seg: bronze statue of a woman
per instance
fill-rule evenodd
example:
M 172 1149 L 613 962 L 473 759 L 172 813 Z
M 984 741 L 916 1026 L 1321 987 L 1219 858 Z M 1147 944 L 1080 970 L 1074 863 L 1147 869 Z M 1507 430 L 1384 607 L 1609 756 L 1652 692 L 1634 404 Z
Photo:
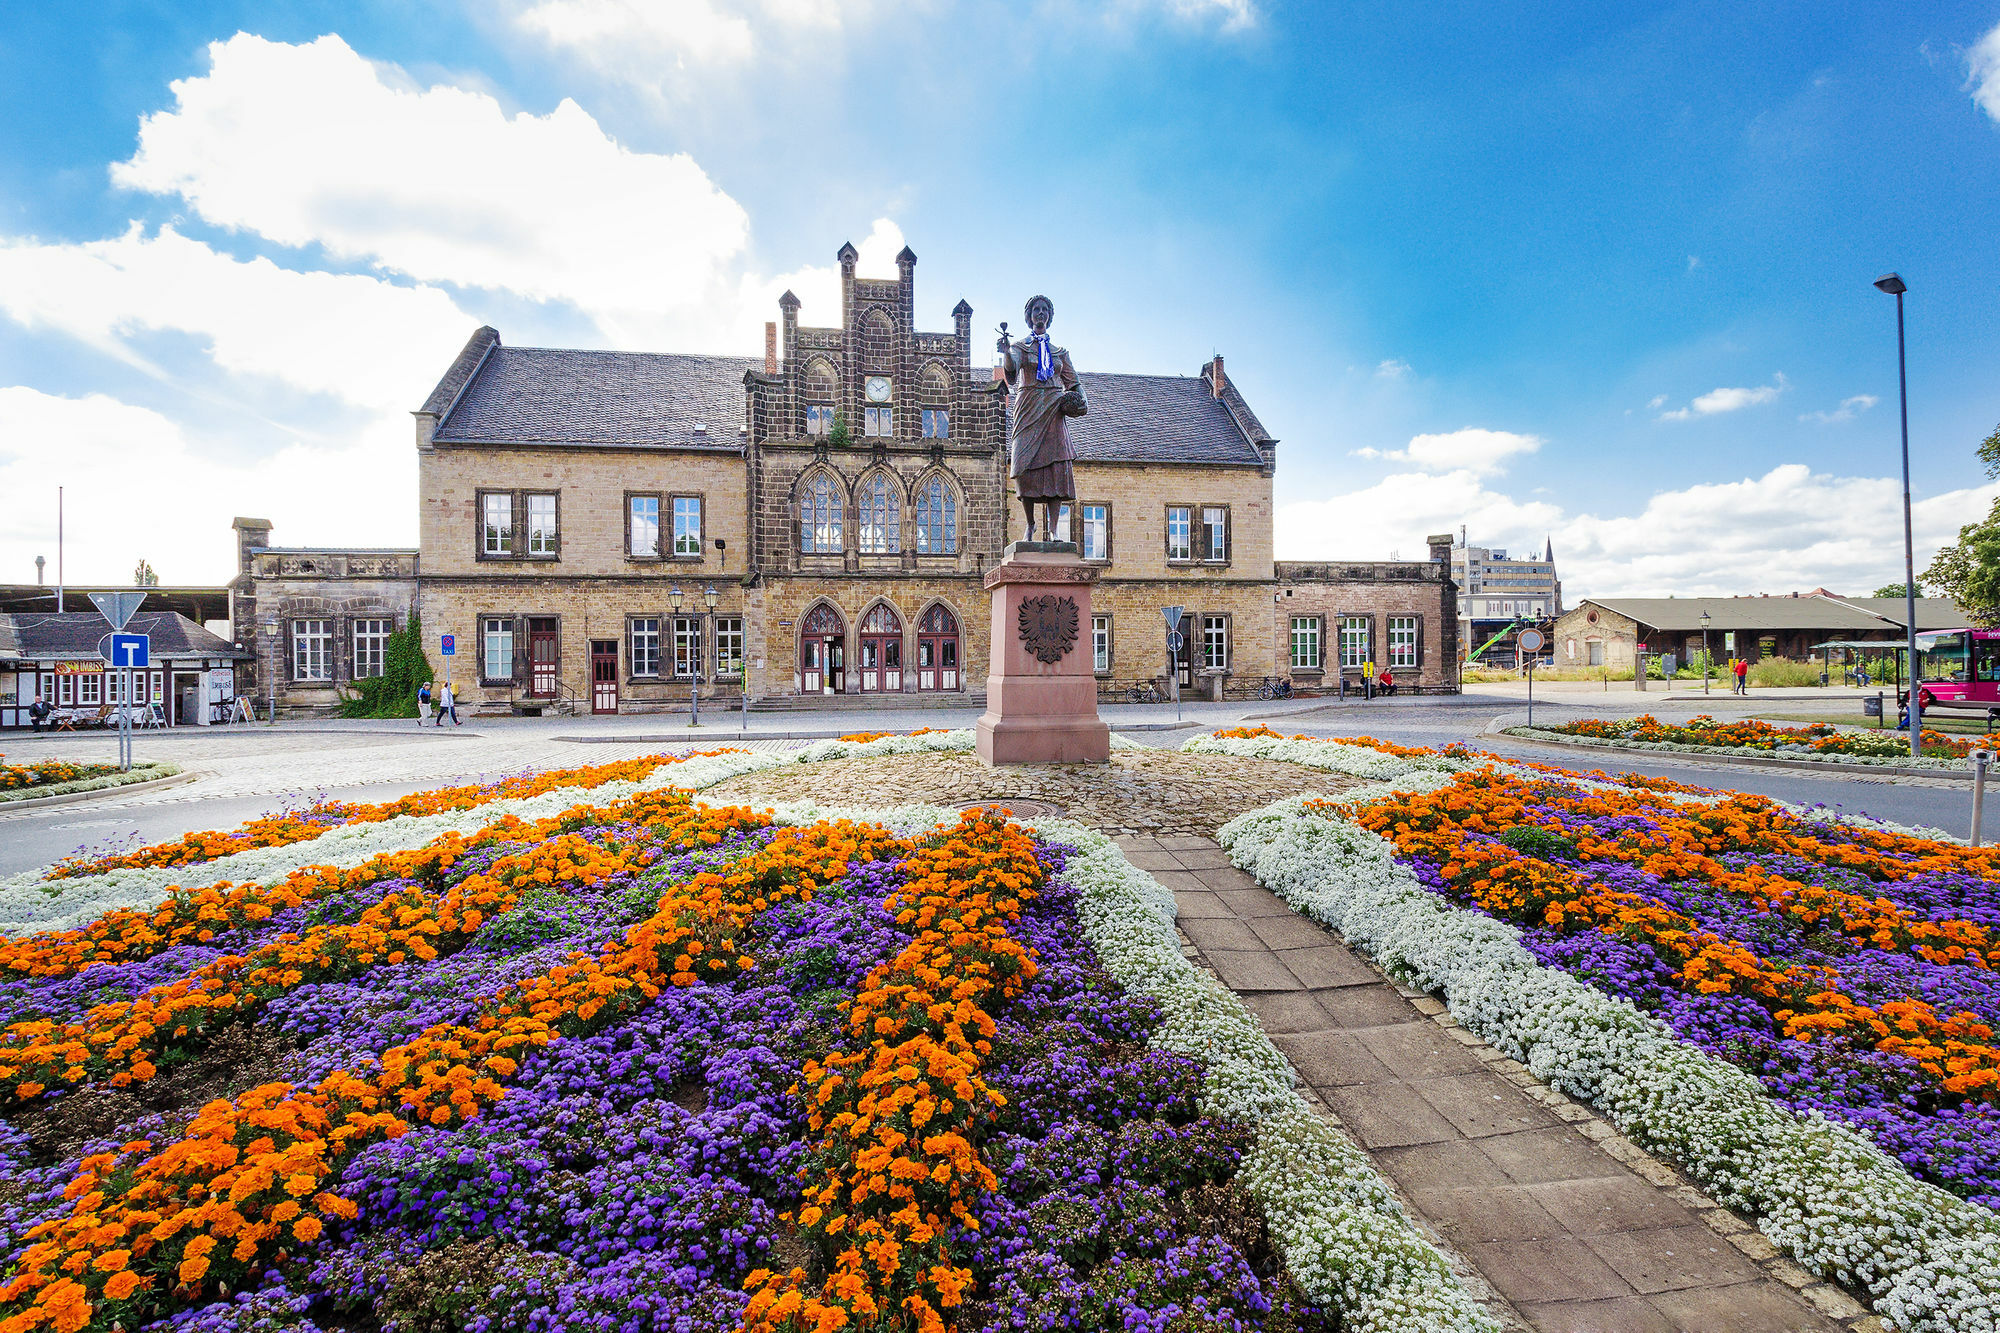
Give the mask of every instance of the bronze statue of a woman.
M 1053 303 L 1039 294 L 1028 301 L 1024 313 L 1031 330 L 1028 337 L 1010 342 L 1003 322 L 998 347 L 1006 382 L 1012 397 L 1009 424 L 1010 472 L 1026 516 L 1026 540 L 1034 540 L 1034 504 L 1044 504 L 1043 540 L 1054 541 L 1058 505 L 1074 500 L 1074 452 L 1067 435 L 1066 418 L 1086 416 L 1088 405 L 1067 350 L 1051 344 L 1047 331 L 1053 317 Z

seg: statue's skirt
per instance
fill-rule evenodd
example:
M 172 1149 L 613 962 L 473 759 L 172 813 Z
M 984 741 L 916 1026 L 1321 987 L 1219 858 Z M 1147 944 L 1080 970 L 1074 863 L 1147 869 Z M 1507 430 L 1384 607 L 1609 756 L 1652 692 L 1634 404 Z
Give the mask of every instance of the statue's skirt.
M 1072 460 L 1063 459 L 1058 461 L 1020 473 L 1016 479 L 1017 497 L 1022 500 L 1070 500 L 1076 495 Z

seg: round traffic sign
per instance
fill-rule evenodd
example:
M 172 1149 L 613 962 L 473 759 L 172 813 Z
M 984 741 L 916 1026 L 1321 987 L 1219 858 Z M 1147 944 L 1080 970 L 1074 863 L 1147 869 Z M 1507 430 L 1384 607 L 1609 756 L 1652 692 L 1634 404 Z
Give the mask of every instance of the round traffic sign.
M 1170 652 L 1179 652 L 1183 645 L 1182 635 L 1177 631 L 1170 631 L 1167 636 L 1167 647 Z
M 1544 645 L 1546 641 L 1542 633 L 1534 629 L 1523 630 L 1519 636 L 1518 643 L 1520 650 L 1528 652 L 1538 652 Z

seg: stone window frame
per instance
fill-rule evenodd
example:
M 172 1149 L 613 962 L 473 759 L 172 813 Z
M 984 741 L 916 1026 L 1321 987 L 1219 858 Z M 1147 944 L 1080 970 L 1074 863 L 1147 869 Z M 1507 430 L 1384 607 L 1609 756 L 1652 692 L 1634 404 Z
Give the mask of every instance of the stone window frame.
M 666 492 L 647 490 L 627 490 L 623 492 L 624 532 L 623 544 L 626 561 L 655 563 L 666 559 L 664 540 L 667 528 L 660 520 L 668 511 L 666 507 Z M 635 554 L 632 549 L 633 532 L 632 515 L 633 500 L 650 499 L 655 500 L 655 536 L 652 555 Z
M 904 510 L 911 507 L 902 478 L 890 467 L 881 464 L 864 471 L 852 487 L 853 506 L 856 512 L 855 549 L 859 554 L 880 556 L 900 554 L 907 547 Z M 870 505 L 867 491 L 879 482 L 886 486 L 892 508 L 888 518 L 890 540 L 887 546 L 873 547 L 865 543 Z
M 698 683 L 704 682 L 708 657 L 707 650 L 706 616 L 700 612 L 671 612 L 663 618 L 663 667 L 671 669 L 662 673 L 662 679 Z M 682 626 L 692 627 L 692 672 L 681 671 Z
M 1387 655 L 1384 666 L 1391 671 L 1421 671 L 1423 662 L 1424 618 L 1421 614 L 1389 615 L 1385 617 L 1385 645 Z M 1397 625 L 1399 621 L 1410 621 L 1409 659 L 1406 663 L 1397 661 Z
M 1228 674 L 1233 673 L 1233 617 L 1230 611 L 1207 611 L 1201 613 L 1198 622 L 1200 663 L 1199 670 L 1206 672 L 1213 671 Z M 1211 621 L 1219 622 L 1222 636 L 1222 664 L 1218 667 L 1210 664 L 1208 649 L 1208 633 Z
M 794 548 L 800 555 L 825 557 L 842 555 L 849 549 L 847 539 L 850 528 L 846 520 L 853 497 L 846 478 L 829 465 L 821 463 L 808 468 L 798 477 L 792 503 L 792 540 Z M 819 545 L 808 546 L 806 539 L 806 497 L 820 477 L 826 478 L 833 493 L 832 498 L 838 510 L 839 543 L 830 548 Z
M 920 438 L 945 440 L 951 438 L 950 429 L 950 419 L 951 409 L 947 406 L 919 406 Z
M 666 679 L 659 670 L 664 657 L 662 646 L 664 615 L 628 612 L 625 617 L 625 670 L 626 683 L 656 683 Z M 653 670 L 649 672 L 639 672 L 636 634 L 638 621 L 647 621 L 651 623 Z
M 1093 661 L 1093 674 L 1100 677 L 1108 677 L 1113 674 L 1115 663 L 1115 613 L 1109 612 L 1098 613 L 1093 609 L 1090 630 Z M 1096 655 L 1097 643 L 1097 624 L 1100 620 L 1104 624 L 1104 655 L 1102 665 L 1098 664 Z
M 553 563 L 560 561 L 562 548 L 562 489 L 480 487 L 475 489 L 475 560 L 479 562 Z M 555 501 L 554 546 L 553 551 L 530 554 L 527 549 L 530 538 L 528 527 L 528 500 L 530 496 L 550 496 Z M 487 552 L 485 539 L 487 500 L 497 496 L 508 496 L 511 523 L 510 550 L 506 552 Z
M 1374 619 L 1370 614 L 1353 612 L 1336 613 L 1337 627 L 1337 662 L 1342 673 L 1349 670 L 1360 671 L 1364 664 L 1374 660 Z M 1348 660 L 1346 633 L 1350 622 L 1359 622 L 1362 629 L 1361 656 L 1351 664 Z
M 1198 506 L 1191 501 L 1166 502 L 1163 508 L 1163 550 L 1166 562 L 1171 566 L 1191 566 L 1199 563 L 1194 529 L 1195 515 Z M 1182 556 L 1174 555 L 1172 542 L 1173 516 L 1175 510 L 1185 510 L 1188 516 L 1188 542 L 1187 553 Z
M 1298 614 L 1294 613 L 1289 615 L 1288 631 L 1286 639 L 1288 670 L 1294 673 L 1321 673 L 1325 670 L 1327 654 L 1326 626 L 1328 617 L 1321 613 Z M 1314 661 L 1303 665 L 1296 661 L 1299 629 L 1299 624 L 1302 620 L 1312 622 Z
M 897 405 L 892 401 L 885 403 L 865 403 L 863 409 L 863 427 L 861 439 L 896 439 Z M 885 428 L 879 430 L 876 428 L 878 424 Z
M 747 617 L 740 611 L 726 613 L 718 612 L 709 615 L 710 627 L 711 658 L 709 675 L 712 681 L 743 679 L 747 665 Z M 723 634 L 722 625 L 724 621 L 735 621 L 734 637 L 736 644 L 735 670 L 724 670 L 722 651 Z
M 663 552 L 662 559 L 671 562 L 700 564 L 704 563 L 707 537 L 707 508 L 705 491 L 681 491 L 663 494 L 661 539 Z M 685 553 L 678 551 L 678 535 L 676 531 L 678 502 L 689 498 L 696 502 L 698 529 L 696 535 L 694 553 Z
M 335 682 L 336 668 L 335 660 L 339 634 L 338 617 L 327 614 L 290 617 L 287 621 L 288 679 L 292 684 L 332 686 Z M 305 624 L 324 625 L 324 631 L 315 631 L 311 638 L 324 640 L 324 675 L 303 675 L 300 668 L 300 648 L 303 637 L 299 627 Z
M 481 561 L 510 561 L 518 559 L 520 531 L 518 508 L 515 492 L 496 488 L 475 488 L 475 529 L 474 536 L 475 558 Z M 508 517 L 507 550 L 489 551 L 487 547 L 487 515 L 489 499 L 504 496 L 507 500 Z
M 1087 563 L 1098 565 L 1111 565 L 1115 555 L 1113 514 L 1114 506 L 1110 500 L 1084 500 L 1079 498 L 1075 503 L 1075 513 L 1077 517 L 1077 539 L 1080 557 Z M 1091 557 L 1084 546 L 1083 535 L 1086 530 L 1085 510 L 1093 507 L 1102 508 L 1105 514 L 1104 525 L 1105 548 L 1102 557 Z
M 1203 502 L 1198 506 L 1200 519 L 1198 526 L 1199 540 L 1191 540 L 1195 550 L 1195 558 L 1199 563 L 1219 567 L 1228 567 L 1233 561 L 1234 541 L 1232 506 L 1225 502 Z M 1214 556 L 1209 547 L 1209 525 L 1207 519 L 1210 510 L 1221 510 L 1224 553 L 1219 557 Z
M 349 653 L 348 678 L 354 680 L 374 678 L 386 672 L 387 643 L 399 630 L 394 614 L 384 611 L 378 614 L 363 614 L 347 618 L 345 637 Z M 380 656 L 382 669 L 365 676 L 361 675 L 362 657 L 362 624 L 378 622 L 386 623 L 388 629 L 380 638 Z
M 511 688 L 518 684 L 520 661 L 522 652 L 520 616 L 494 611 L 482 611 L 476 615 L 476 659 L 479 685 L 483 688 Z M 509 674 L 505 676 L 493 676 L 486 674 L 489 665 L 488 638 L 492 622 L 499 622 L 504 625 L 508 640 Z
M 909 517 L 906 526 L 906 547 L 920 560 L 953 560 L 965 549 L 967 506 L 965 489 L 948 469 L 932 466 L 920 474 L 908 492 Z M 920 544 L 922 505 L 933 484 L 942 486 L 951 519 L 945 529 L 946 543 L 943 549 L 927 550 Z
M 516 493 L 517 531 L 522 533 L 528 545 L 517 558 L 525 561 L 542 562 L 559 560 L 562 545 L 561 488 L 552 490 L 524 488 Z M 552 549 L 539 552 L 532 550 L 534 535 L 531 525 L 532 500 L 545 496 L 552 500 L 554 514 L 549 535 L 552 540 Z

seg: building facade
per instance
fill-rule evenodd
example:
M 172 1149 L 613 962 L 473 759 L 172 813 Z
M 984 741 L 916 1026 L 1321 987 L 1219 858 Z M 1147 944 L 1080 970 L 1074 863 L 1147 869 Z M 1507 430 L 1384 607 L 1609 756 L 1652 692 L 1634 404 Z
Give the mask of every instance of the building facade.
M 895 279 L 858 277 L 853 246 L 841 247 L 841 308 L 808 325 L 793 294 L 781 296 L 762 358 L 509 347 L 491 327 L 477 330 L 416 414 L 418 551 L 305 550 L 270 547 L 268 525 L 240 519 L 239 636 L 254 622 L 264 694 L 275 680 L 280 710 L 328 706 L 371 659 L 349 641 L 421 612 L 427 654 L 466 704 L 490 711 L 532 711 L 559 704 L 598 714 L 686 709 L 691 691 L 718 702 L 974 703 L 984 695 L 992 605 L 982 580 L 1022 529 L 1007 470 L 1006 389 L 974 347 L 971 306 L 960 300 L 945 331 L 918 327 L 913 252 L 903 250 Z M 1209 697 L 1250 697 L 1279 681 L 1330 688 L 1346 658 L 1373 652 L 1415 688 L 1456 689 L 1456 593 L 1438 537 L 1430 561 L 1279 566 L 1273 555 L 1273 492 L 1278 448 L 1215 356 L 1194 375 L 1081 374 L 1090 412 L 1070 422 L 1078 496 L 1060 520 L 1098 576 L 1087 643 L 1104 698 L 1166 687 L 1170 675 Z M 1169 660 L 1162 608 L 1186 607 L 1180 651 Z
M 1493 647 L 1511 655 L 1511 629 L 1522 621 L 1546 622 L 1563 615 L 1562 588 L 1553 557 L 1552 541 L 1546 542 L 1544 554 L 1510 557 L 1506 549 L 1470 547 L 1463 528 L 1458 542 L 1450 551 L 1450 576 L 1458 588 L 1459 640 L 1465 652 L 1474 654 L 1498 636 L 1502 637 Z
M 1718 662 L 1734 658 L 1756 661 L 1777 656 L 1800 661 L 1814 659 L 1816 646 L 1835 641 L 1892 645 L 1905 639 L 1903 599 L 1896 598 L 1841 598 L 1828 594 L 1793 594 L 1785 596 L 1586 599 L 1556 621 L 1550 646 L 1557 666 L 1633 668 L 1637 654 L 1672 654 L 1681 662 L 1691 661 L 1706 648 Z M 1964 611 L 1947 598 L 1918 598 L 1916 612 L 1918 631 L 1963 627 L 1969 623 Z
M 113 628 L 101 613 L 90 610 L 0 612 L 0 728 L 31 727 L 30 709 L 37 698 L 48 701 L 58 720 L 85 725 L 99 723 L 124 702 L 125 672 L 108 668 L 100 649 Z M 132 673 L 132 703 L 152 706 L 164 725 L 205 725 L 226 720 L 228 703 L 235 698 L 235 673 L 246 653 L 178 612 L 141 611 L 129 618 L 125 631 L 148 636 L 150 666 Z

